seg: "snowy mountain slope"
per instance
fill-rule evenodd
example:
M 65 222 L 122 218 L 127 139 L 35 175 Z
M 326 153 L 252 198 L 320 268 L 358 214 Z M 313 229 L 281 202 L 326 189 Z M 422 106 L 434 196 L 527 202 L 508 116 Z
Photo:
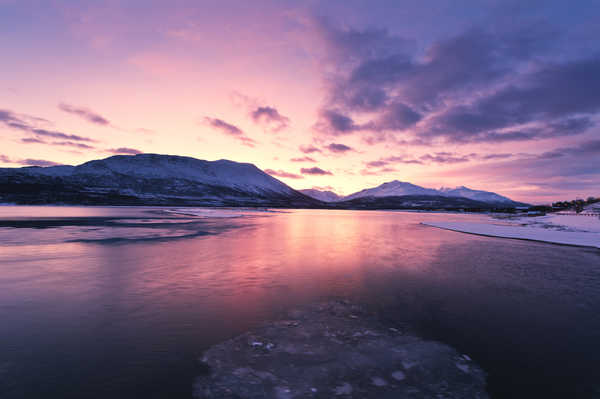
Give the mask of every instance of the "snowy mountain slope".
M 326 202 L 334 202 L 339 201 L 344 198 L 331 191 L 325 191 L 314 189 L 301 189 L 300 192 L 308 196 L 321 201 Z
M 470 189 L 464 186 L 453 188 L 446 188 L 442 187 L 439 191 L 441 195 L 452 197 L 461 197 L 489 203 L 505 203 L 510 204 L 515 202 L 508 198 L 492 192 L 477 190 Z
M 249 206 L 314 206 L 321 203 L 295 190 L 251 164 L 225 160 L 207 161 L 187 157 L 152 154 L 121 155 L 88 162 L 78 166 L 10 168 L 0 169 L 0 202 L 33 203 L 133 204 L 157 205 L 162 204 Z
M 390 182 L 384 183 L 379 186 L 369 189 L 365 189 L 345 197 L 341 200 L 346 201 L 362 198 L 371 197 L 377 198 L 388 197 L 417 196 L 436 196 L 458 198 L 464 198 L 489 204 L 513 206 L 521 204 L 501 195 L 491 192 L 479 190 L 475 190 L 462 186 L 455 188 L 442 188 L 439 190 L 421 187 L 410 183 L 395 180 Z
M 440 195 L 437 190 L 424 188 L 407 182 L 403 182 L 396 180 L 390 182 L 384 183 L 379 186 L 369 189 L 365 189 L 347 196 L 343 198 L 345 201 L 365 197 L 386 197 L 395 196 L 418 195 Z
M 140 154 L 136 156 L 122 155 L 113 156 L 106 159 L 90 161 L 74 168 L 73 175 L 103 175 L 120 174 L 132 177 L 161 179 L 174 178 L 227 187 L 244 191 L 258 193 L 277 193 L 287 195 L 292 194 L 296 191 L 273 177 L 263 172 L 254 165 L 247 163 L 239 163 L 227 160 L 209 161 L 201 160 L 189 157 L 160 155 L 156 154 Z

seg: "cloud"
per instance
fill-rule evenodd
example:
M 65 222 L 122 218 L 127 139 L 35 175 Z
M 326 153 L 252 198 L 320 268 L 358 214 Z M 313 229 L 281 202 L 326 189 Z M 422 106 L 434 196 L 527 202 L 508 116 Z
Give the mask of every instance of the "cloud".
M 390 156 L 382 158 L 378 160 L 367 162 L 365 164 L 367 168 L 377 168 L 384 167 L 391 164 L 396 164 L 400 163 L 405 164 L 423 164 L 424 162 L 420 160 L 405 156 Z
M 461 154 L 450 152 L 435 152 L 421 155 L 416 157 L 408 156 L 392 156 L 381 158 L 377 160 L 364 163 L 367 168 L 379 168 L 394 164 L 402 163 L 403 164 L 419 164 L 421 165 L 434 163 L 441 164 L 456 164 L 479 160 L 485 160 L 505 159 L 513 156 L 513 154 L 505 153 L 480 155 L 476 153 Z
M 104 126 L 109 126 L 110 122 L 105 118 L 97 113 L 91 110 L 84 107 L 80 107 L 71 105 L 64 103 L 60 103 L 58 107 L 63 111 L 71 114 L 76 115 L 92 123 Z
M 553 50 L 562 34 L 546 23 L 533 23 L 529 20 L 514 22 L 510 26 L 472 27 L 456 34 L 432 41 L 419 51 L 408 40 L 383 29 L 366 29 L 340 28 L 322 19 L 316 21 L 317 31 L 328 49 L 325 62 L 331 72 L 326 75 L 327 95 L 321 107 L 313 129 L 319 134 L 336 136 L 362 133 L 366 143 L 395 142 L 430 143 L 438 141 L 453 143 L 496 143 L 512 141 L 528 141 L 583 134 L 595 125 L 594 119 L 600 115 L 600 57 L 596 55 L 564 57 L 550 56 L 562 53 Z
M 45 144 L 47 143 L 45 141 L 38 138 L 32 137 L 26 137 L 28 138 L 22 138 L 20 141 L 23 143 L 30 144 L 34 143 Z
M 353 151 L 354 150 L 350 147 L 346 145 L 338 143 L 332 143 L 326 146 L 326 148 L 330 151 L 336 153 L 345 153 L 349 151 Z
M 317 175 L 332 175 L 334 174 L 329 171 L 327 171 L 322 169 L 318 167 L 314 167 L 310 168 L 302 168 L 301 171 L 302 174 Z
M 47 123 L 48 121 L 44 119 L 26 115 L 18 115 L 11 111 L 0 109 L 0 122 L 9 128 L 32 134 L 36 136 L 48 137 L 73 141 L 94 142 L 96 141 L 82 136 L 44 129 L 31 124 L 29 121 Z
M 357 131 L 363 130 L 363 127 L 355 123 L 355 121 L 350 117 L 337 110 L 331 109 L 322 109 L 319 114 L 319 119 L 313 127 L 316 131 L 327 134 L 336 136 L 350 134 Z
M 34 134 L 40 136 L 49 137 L 68 140 L 79 141 L 90 142 L 94 142 L 96 141 L 86 137 L 77 135 L 64 133 L 57 131 L 50 131 L 43 129 L 30 129 L 29 131 Z
M 322 150 L 314 146 L 310 145 L 311 146 L 300 146 L 299 149 L 302 152 L 306 154 L 308 154 L 318 152 L 322 152 Z
M 84 143 L 67 141 L 52 142 L 48 142 L 35 137 L 27 137 L 20 140 L 22 143 L 29 144 L 41 144 L 53 146 L 66 146 L 73 147 L 81 149 L 94 149 L 95 147 Z
M 112 149 L 108 149 L 105 151 L 115 154 L 125 154 L 134 155 L 141 154 L 144 152 L 139 150 L 131 148 L 123 147 L 119 147 L 121 148 Z
M 51 161 L 46 160 L 32 159 L 25 159 L 15 162 L 17 163 L 28 166 L 38 166 L 42 167 L 55 166 L 63 165 L 62 164 Z
M 292 158 L 289 160 L 292 162 L 317 162 L 313 158 L 306 156 L 302 157 Z
M 94 149 L 95 147 L 82 143 L 80 143 L 65 141 L 67 142 L 58 142 L 46 143 L 55 146 L 68 146 L 77 148 L 82 149 Z
M 303 176 L 281 170 L 266 169 L 265 172 L 266 173 L 270 175 L 283 178 L 301 179 L 304 177 Z
M 9 157 L 5 155 L 0 155 L 0 162 L 7 163 L 23 165 L 28 166 L 38 166 L 42 167 L 63 165 L 52 161 L 45 160 L 35 159 L 20 159 L 16 160 Z
M 206 117 L 205 120 L 209 125 L 229 135 L 236 136 L 240 136 L 244 134 L 242 130 L 236 126 L 228 123 L 220 119 L 216 118 L 212 118 Z
M 447 109 L 431 121 L 429 134 L 441 136 L 459 141 L 500 141 L 505 133 L 511 140 L 524 139 L 547 138 L 580 134 L 595 125 L 590 116 L 600 113 L 600 57 L 560 63 L 547 63 L 520 77 L 519 82 L 504 87 L 467 105 L 454 106 Z M 518 128 L 533 123 L 533 127 Z
M 366 163 L 366 166 L 370 168 L 374 168 L 383 167 L 389 164 L 389 162 L 383 160 L 380 160 L 376 161 L 371 161 Z
M 500 159 L 504 159 L 509 158 L 513 156 L 513 154 L 507 153 L 491 153 L 493 154 L 489 154 L 480 156 L 481 159 L 484 160 Z
M 590 140 L 580 144 L 576 146 L 558 148 L 548 152 L 543 153 L 538 156 L 539 159 L 543 159 L 554 158 L 565 156 L 583 156 L 600 155 L 600 140 Z
M 273 132 L 279 132 L 285 129 L 289 126 L 290 121 L 288 117 L 281 115 L 277 109 L 269 106 L 259 106 L 251 112 L 251 116 L 254 122 L 263 126 L 269 130 Z
M 205 117 L 204 120 L 208 125 L 220 131 L 225 134 L 233 137 L 241 141 L 243 145 L 254 147 L 256 141 L 246 136 L 246 135 L 241 129 L 234 125 L 226 122 L 220 119 L 216 118 Z
M 329 186 L 312 186 L 311 188 L 315 190 L 324 191 L 333 191 L 334 189 L 333 187 L 328 185 Z
M 440 163 L 449 164 L 468 162 L 476 156 L 476 154 L 463 155 L 459 155 L 454 153 L 446 152 L 439 152 L 432 154 L 426 154 L 419 157 L 420 160 L 426 162 Z
M 600 156 L 600 139 L 583 140 L 575 145 L 557 147 L 552 150 L 536 154 L 525 154 L 515 155 L 511 158 L 478 164 L 439 172 L 438 177 L 455 177 L 470 176 L 471 179 L 485 182 L 490 185 L 506 185 L 506 182 L 520 182 L 520 186 L 527 182 L 544 182 L 548 184 L 555 182 L 554 188 L 559 192 L 570 192 L 564 182 L 579 183 L 580 191 L 573 189 L 569 195 L 578 196 L 597 195 L 598 180 L 600 182 L 600 171 L 597 166 L 597 160 Z M 556 197 L 557 193 L 544 193 L 538 186 L 533 186 L 531 190 L 526 192 L 526 196 L 552 196 Z M 594 184 L 585 184 L 584 188 L 583 182 L 589 182 Z M 520 196 L 525 194 L 517 192 Z

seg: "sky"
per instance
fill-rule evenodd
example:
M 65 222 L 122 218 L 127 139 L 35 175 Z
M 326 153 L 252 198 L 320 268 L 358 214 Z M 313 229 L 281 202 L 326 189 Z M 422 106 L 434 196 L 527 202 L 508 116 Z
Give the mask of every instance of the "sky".
M 313 188 L 332 190 L 345 195 L 395 179 L 433 188 L 463 186 L 493 191 L 517 200 L 538 203 L 600 195 L 600 1 L 422 0 L 237 1 L 147 0 L 0 0 L 0 167 L 73 165 L 118 154 L 155 153 L 189 156 L 209 160 L 225 159 L 252 163 L 296 189 Z

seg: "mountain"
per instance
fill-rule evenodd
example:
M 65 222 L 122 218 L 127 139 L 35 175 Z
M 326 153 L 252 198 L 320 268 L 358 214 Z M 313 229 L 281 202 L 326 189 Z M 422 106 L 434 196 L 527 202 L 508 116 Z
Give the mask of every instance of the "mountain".
M 520 203 L 495 193 L 481 190 L 475 190 L 462 186 L 455 188 L 442 188 L 439 190 L 421 187 L 410 183 L 394 180 L 373 188 L 362 190 L 343 198 L 343 204 L 350 203 L 347 201 L 354 201 L 352 204 L 371 204 L 372 207 L 376 204 L 382 204 L 389 208 L 391 203 L 389 199 L 384 201 L 355 201 L 356 200 L 367 198 L 394 198 L 398 200 L 405 197 L 410 197 L 405 205 L 412 200 L 417 199 L 418 204 L 414 207 L 419 207 L 426 206 L 428 197 L 435 197 L 430 199 L 434 205 L 430 205 L 433 207 L 443 207 L 445 201 L 451 207 L 463 205 L 470 208 L 480 208 L 483 206 L 487 208 L 491 206 L 498 207 L 513 207 L 527 204 Z M 444 198 L 459 198 L 471 200 L 471 202 L 465 202 L 444 200 Z
M 369 189 L 364 189 L 348 196 L 344 197 L 344 201 L 367 197 L 384 197 L 414 195 L 432 195 L 437 196 L 441 194 L 437 190 L 424 188 L 410 183 L 395 180 L 390 182 L 384 183 L 379 186 Z
M 62 203 L 76 204 L 151 205 L 203 205 L 226 206 L 271 206 L 304 207 L 317 206 L 321 203 L 295 190 L 249 163 L 239 163 L 227 160 L 207 161 L 188 157 L 152 154 L 119 155 L 74 166 L 8 168 L 0 169 L 0 202 L 31 204 Z
M 308 196 L 323 202 L 334 202 L 342 200 L 344 198 L 331 191 L 325 191 L 314 189 L 301 189 L 300 192 Z
M 377 197 L 371 196 L 354 198 L 349 200 L 345 200 L 331 205 L 336 208 L 345 209 L 408 209 L 431 210 L 437 210 L 441 209 L 448 210 L 467 210 L 472 211 L 491 210 L 496 207 L 492 204 L 461 197 L 449 197 L 438 195 L 405 195 L 403 196 L 389 196 Z
M 439 191 L 442 195 L 452 197 L 460 197 L 467 198 L 488 203 L 507 204 L 512 204 L 516 202 L 508 198 L 495 193 L 486 191 L 469 189 L 469 188 L 462 186 L 455 188 L 446 188 L 442 187 Z

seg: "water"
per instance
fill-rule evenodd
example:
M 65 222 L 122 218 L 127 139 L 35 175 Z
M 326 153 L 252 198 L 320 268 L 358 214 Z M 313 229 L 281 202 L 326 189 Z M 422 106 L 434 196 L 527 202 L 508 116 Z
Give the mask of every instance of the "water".
M 242 216 L 218 213 L 209 218 L 167 212 L 154 208 L 0 207 L 0 398 L 189 398 L 194 377 L 199 371 L 196 358 L 210 345 L 238 334 L 293 307 L 334 297 L 350 298 L 380 311 L 391 322 L 409 323 L 423 336 L 449 343 L 476 360 L 490 373 L 488 390 L 497 398 L 564 397 L 593 397 L 599 395 L 600 367 L 600 254 L 598 250 L 461 234 L 420 225 L 421 220 L 480 220 L 486 216 L 398 212 L 336 211 L 245 212 Z

